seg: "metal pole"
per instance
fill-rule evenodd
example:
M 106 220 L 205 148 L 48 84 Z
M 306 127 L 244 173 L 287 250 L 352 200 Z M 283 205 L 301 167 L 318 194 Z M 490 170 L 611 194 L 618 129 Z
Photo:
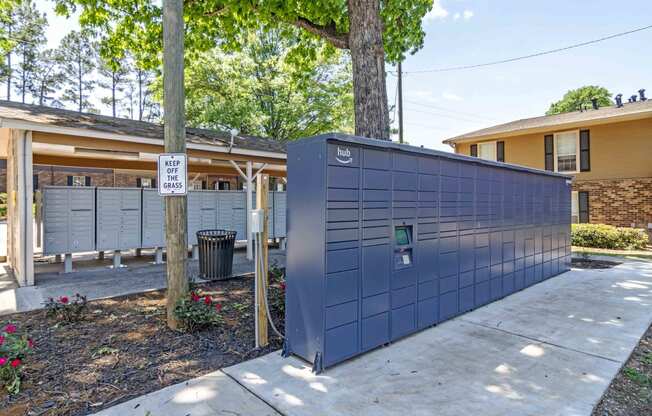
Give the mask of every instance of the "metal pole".
M 403 121 L 403 105 L 402 82 L 402 64 L 399 60 L 397 71 L 398 69 L 398 107 L 399 129 L 399 143 L 403 143 L 404 136 Z
M 186 153 L 185 137 L 184 94 L 184 37 L 183 0 L 163 0 L 163 33 L 164 129 L 165 151 L 171 153 Z M 170 328 L 177 329 L 179 324 L 174 314 L 174 309 L 177 303 L 188 291 L 187 264 L 187 200 L 185 196 L 167 196 L 165 200 L 167 255 L 167 323 Z
M 247 161 L 246 166 L 246 196 L 247 222 L 246 226 L 247 236 L 247 245 L 246 256 L 248 260 L 253 260 L 253 239 L 251 227 L 251 213 L 253 209 L 253 161 Z

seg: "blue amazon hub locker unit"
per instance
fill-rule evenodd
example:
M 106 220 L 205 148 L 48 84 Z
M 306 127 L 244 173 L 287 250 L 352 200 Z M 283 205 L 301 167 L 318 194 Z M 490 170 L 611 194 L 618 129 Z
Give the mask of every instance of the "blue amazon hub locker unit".
M 285 354 L 294 354 L 310 362 L 317 371 L 506 296 L 568 270 L 570 265 L 571 182 L 569 176 L 384 141 L 330 133 L 288 144 L 286 337 Z

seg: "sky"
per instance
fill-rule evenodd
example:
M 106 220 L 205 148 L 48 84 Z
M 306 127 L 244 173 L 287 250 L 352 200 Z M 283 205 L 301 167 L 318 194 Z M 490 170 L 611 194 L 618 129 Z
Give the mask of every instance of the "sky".
M 423 26 L 426 33 L 424 47 L 415 54 L 407 57 L 403 64 L 404 136 L 410 144 L 448 151 L 453 150 L 441 141 L 459 134 L 517 119 L 543 115 L 551 103 L 559 99 L 567 90 L 586 85 L 601 85 L 614 94 L 621 93 L 627 98 L 642 88 L 648 88 L 652 97 L 652 29 L 560 53 L 504 64 L 481 68 L 447 72 L 415 73 L 411 72 L 455 66 L 477 64 L 520 56 L 591 40 L 651 24 L 652 2 L 648 0 L 556 0 L 536 1 L 510 0 L 435 0 L 432 11 L 424 18 Z M 55 15 L 50 1 L 36 0 L 40 9 L 47 12 L 50 25 L 46 33 L 49 47 L 57 47 L 59 40 L 77 23 Z M 396 101 L 396 78 L 393 67 L 388 67 L 387 88 L 390 106 Z

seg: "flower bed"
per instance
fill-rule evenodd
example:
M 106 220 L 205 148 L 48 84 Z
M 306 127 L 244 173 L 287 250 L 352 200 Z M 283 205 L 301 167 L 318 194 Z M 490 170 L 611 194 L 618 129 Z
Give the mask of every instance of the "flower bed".
M 21 332 L 33 338 L 36 346 L 28 359 L 23 362 L 23 375 L 20 393 L 11 396 L 5 391 L 0 392 L 0 415 L 42 414 L 53 415 L 82 415 L 89 414 L 152 391 L 177 383 L 268 353 L 281 347 L 281 341 L 270 332 L 270 346 L 261 350 L 254 350 L 254 326 L 253 279 L 247 278 L 217 282 L 196 288 L 194 293 L 203 300 L 208 295 L 213 309 L 219 311 L 220 321 L 198 332 L 177 332 L 167 329 L 165 322 L 165 300 L 163 291 L 88 302 L 86 310 L 80 320 L 69 323 L 47 316 L 46 310 L 24 313 L 0 318 L 0 331 L 8 321 L 14 323 Z M 277 306 L 283 293 L 278 282 L 274 282 L 270 288 L 272 316 L 279 329 L 283 330 L 283 316 Z

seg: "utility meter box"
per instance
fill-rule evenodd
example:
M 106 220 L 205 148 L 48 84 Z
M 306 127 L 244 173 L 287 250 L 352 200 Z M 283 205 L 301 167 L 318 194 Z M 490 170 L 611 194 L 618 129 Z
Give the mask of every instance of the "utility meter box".
M 564 175 L 383 141 L 336 134 L 330 134 L 288 143 L 286 338 L 285 354 L 291 353 L 310 361 L 317 371 L 511 294 L 570 269 L 571 179 Z

